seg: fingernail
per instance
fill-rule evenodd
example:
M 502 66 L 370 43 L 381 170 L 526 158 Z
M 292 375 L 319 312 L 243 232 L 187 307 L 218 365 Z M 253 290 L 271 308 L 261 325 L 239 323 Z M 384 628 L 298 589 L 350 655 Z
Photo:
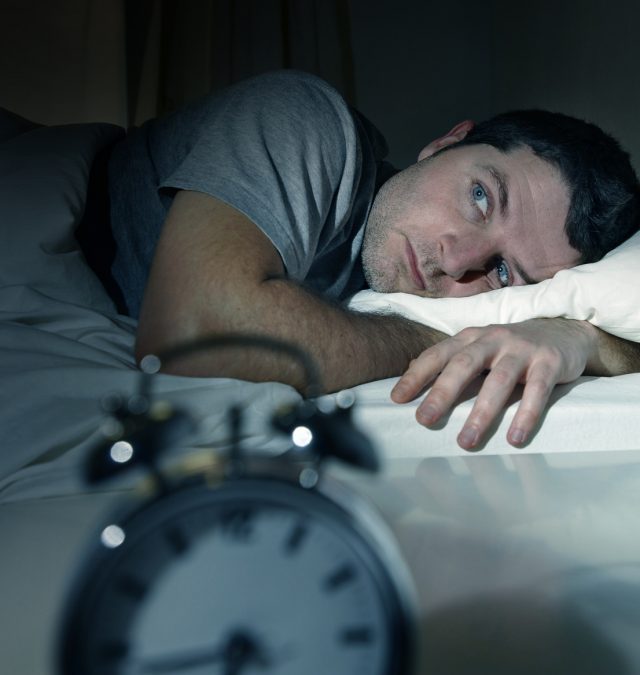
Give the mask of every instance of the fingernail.
M 525 441 L 526 435 L 523 429 L 514 429 L 510 434 L 510 438 L 512 443 L 520 445 Z
M 399 393 L 405 390 L 406 386 L 402 380 L 399 380 L 394 386 L 392 389 L 392 393 Z
M 393 400 L 398 399 L 401 401 L 406 397 L 407 391 L 407 387 L 402 383 L 397 383 L 392 389 L 390 395 Z
M 463 447 L 468 448 L 474 447 L 477 443 L 479 438 L 479 432 L 477 428 L 472 427 L 468 427 L 463 429 L 459 435 L 458 440 L 459 444 Z
M 439 416 L 439 412 L 436 407 L 431 404 L 427 404 L 419 408 L 417 412 L 417 418 L 420 423 L 425 425 L 429 425 L 433 423 L 437 420 Z

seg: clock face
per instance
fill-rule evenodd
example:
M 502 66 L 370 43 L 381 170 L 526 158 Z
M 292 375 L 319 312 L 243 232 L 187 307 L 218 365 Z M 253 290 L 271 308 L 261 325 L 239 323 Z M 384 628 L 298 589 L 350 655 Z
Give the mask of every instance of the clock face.
M 168 673 L 238 675 L 273 673 L 284 675 L 370 675 L 406 672 L 408 631 L 407 618 L 390 576 L 367 539 L 343 509 L 323 496 L 276 480 L 241 479 L 212 490 L 201 487 L 180 491 L 156 502 L 110 532 L 120 534 L 101 555 L 76 593 L 76 605 L 67 624 L 63 673 L 120 673 L 125 674 Z

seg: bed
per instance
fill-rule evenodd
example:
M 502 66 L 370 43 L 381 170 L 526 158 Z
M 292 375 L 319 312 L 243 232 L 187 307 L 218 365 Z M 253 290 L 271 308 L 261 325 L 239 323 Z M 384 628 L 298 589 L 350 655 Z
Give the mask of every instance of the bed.
M 640 621 L 640 546 L 635 535 L 640 493 L 640 373 L 611 378 L 580 377 L 575 383 L 557 387 L 540 427 L 527 447 L 516 450 L 505 442 L 506 431 L 517 404 L 517 393 L 479 452 L 469 456 L 454 441 L 473 401 L 473 391 L 437 429 L 425 429 L 414 421 L 415 403 L 399 406 L 389 400 L 393 378 L 355 387 L 354 421 L 372 438 L 384 465 L 377 477 L 362 477 L 337 468 L 335 473 L 369 498 L 392 526 L 413 575 L 420 608 L 425 673 L 496 672 L 638 672 L 640 655 L 635 634 Z M 132 356 L 136 322 L 121 314 L 86 261 L 74 234 L 85 210 L 88 181 L 96 155 L 123 132 L 107 123 L 42 128 L 5 111 L 0 117 L 0 222 L 3 230 L 0 275 L 0 430 L 0 534 L 3 544 L 0 559 L 0 670 L 15 675 L 48 673 L 68 577 L 88 531 L 120 491 L 90 490 L 81 480 L 80 466 L 102 432 L 105 396 L 134 394 L 141 377 Z M 640 340 L 640 265 L 640 240 L 636 236 L 600 263 L 563 272 L 533 288 L 507 289 L 472 299 L 420 301 L 404 295 L 359 294 L 352 302 L 354 310 L 397 311 L 451 333 L 467 325 L 514 321 L 536 316 L 564 316 L 588 320 L 622 337 Z M 155 395 L 190 413 L 199 430 L 174 452 L 183 455 L 204 447 L 225 447 L 227 410 L 235 402 L 245 411 L 244 441 L 249 448 L 278 454 L 286 443 L 267 423 L 277 406 L 300 398 L 294 390 L 283 384 L 157 375 L 153 383 Z

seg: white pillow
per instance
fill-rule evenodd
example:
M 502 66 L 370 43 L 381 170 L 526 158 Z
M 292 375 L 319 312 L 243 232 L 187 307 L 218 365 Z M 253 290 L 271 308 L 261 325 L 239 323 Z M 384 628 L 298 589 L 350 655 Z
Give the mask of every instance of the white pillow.
M 530 286 L 511 287 L 464 298 L 445 298 L 431 299 L 403 293 L 381 294 L 369 290 L 358 293 L 350 300 L 349 307 L 356 311 L 392 312 L 433 327 L 451 336 L 466 327 L 518 322 L 533 318 L 563 317 L 588 321 L 609 333 L 636 342 L 640 342 L 640 231 L 597 262 L 558 272 L 553 278 Z

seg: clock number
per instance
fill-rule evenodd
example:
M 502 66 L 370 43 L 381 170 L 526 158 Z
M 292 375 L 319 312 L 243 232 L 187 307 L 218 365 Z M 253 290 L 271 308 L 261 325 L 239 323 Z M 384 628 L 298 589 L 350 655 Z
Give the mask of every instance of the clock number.
M 303 522 L 297 522 L 286 539 L 284 545 L 285 553 L 291 555 L 296 553 L 301 547 L 308 534 L 309 530 L 308 526 Z
M 352 646 L 367 644 L 371 643 L 373 640 L 373 636 L 374 632 L 372 628 L 368 626 L 357 626 L 344 629 L 339 633 L 339 642 L 342 644 Z
M 165 531 L 165 537 L 173 553 L 178 556 L 184 554 L 189 547 L 189 542 L 184 532 L 176 527 L 174 527 Z
M 224 511 L 221 515 L 219 522 L 222 533 L 229 538 L 237 542 L 244 543 L 249 542 L 254 530 L 255 514 L 255 510 L 250 508 L 241 508 Z
M 109 663 L 111 664 L 123 661 L 128 656 L 129 650 L 129 645 L 125 642 L 116 641 L 112 642 L 108 642 L 104 643 L 97 648 L 99 661 Z
M 140 580 L 130 575 L 122 575 L 118 580 L 117 587 L 120 593 L 136 601 L 142 600 L 148 591 L 148 586 Z
M 324 579 L 323 586 L 324 590 L 329 592 L 337 590 L 355 580 L 356 575 L 356 571 L 351 564 L 348 563 L 341 566 L 331 573 Z

